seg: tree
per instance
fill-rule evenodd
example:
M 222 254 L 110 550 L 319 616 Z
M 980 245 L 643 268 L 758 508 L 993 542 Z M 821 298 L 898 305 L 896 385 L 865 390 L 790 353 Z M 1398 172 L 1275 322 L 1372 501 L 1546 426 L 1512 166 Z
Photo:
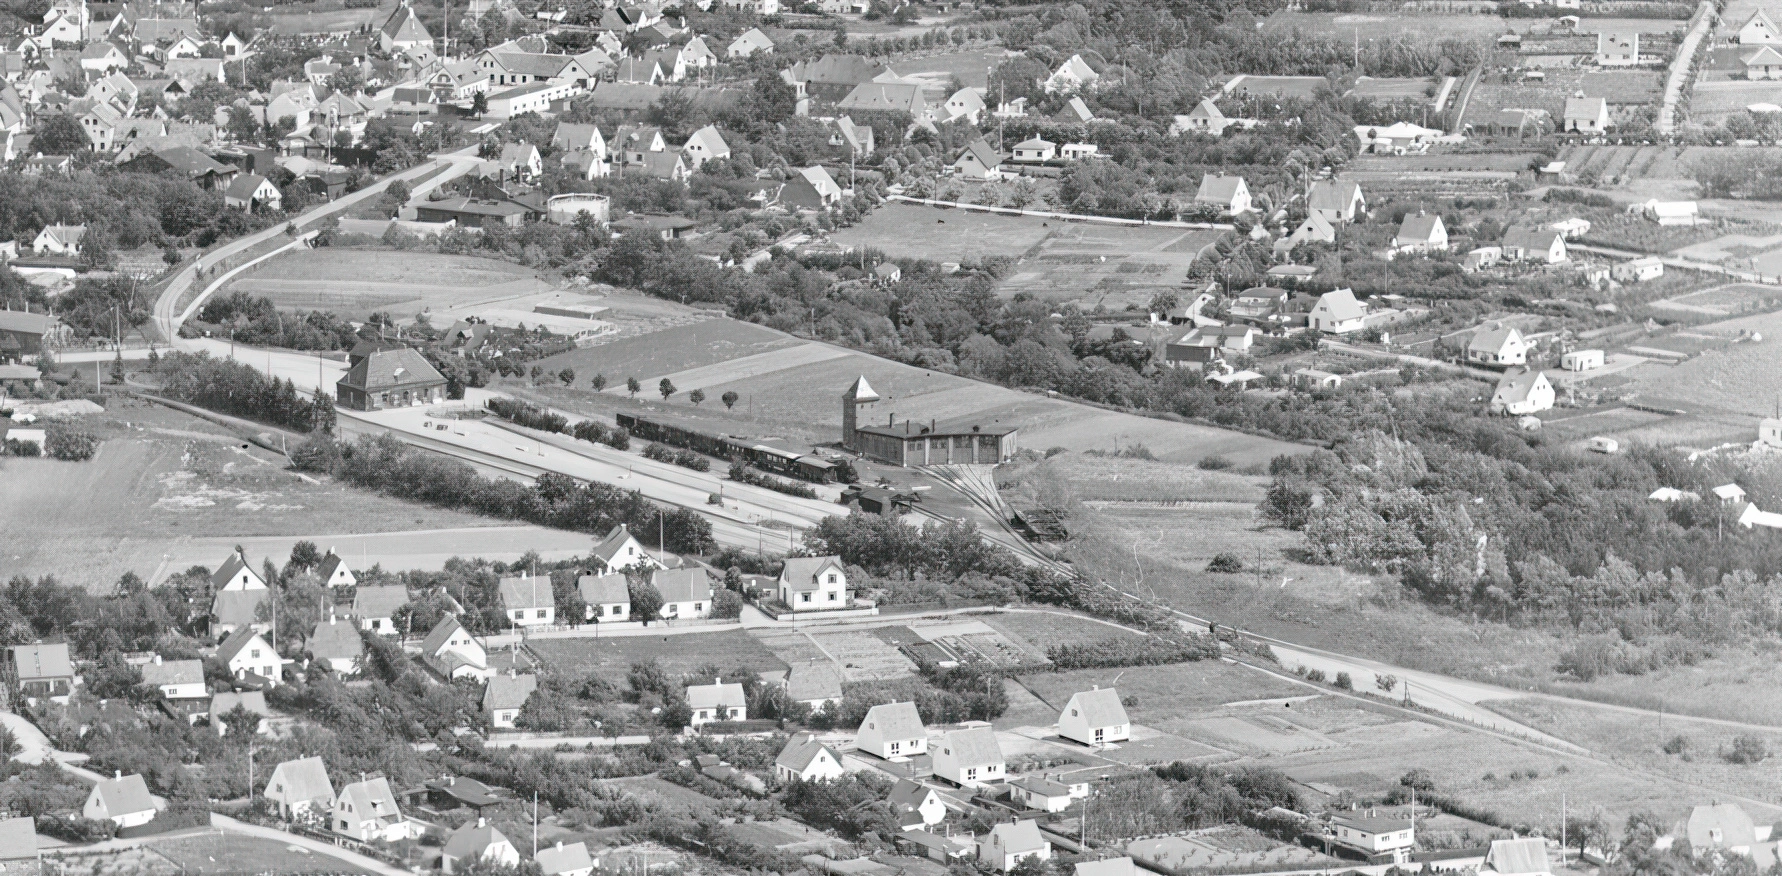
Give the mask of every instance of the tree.
M 654 585 L 644 581 L 632 581 L 629 585 L 629 594 L 632 617 L 642 620 L 646 624 L 653 620 L 659 619 L 658 614 L 663 605 L 663 598 L 660 592 Z
M 702 389 L 696 389 L 689 394 L 689 400 L 696 406 L 700 405 L 706 398 L 706 396 Z
M 721 400 L 728 409 L 734 409 L 735 404 L 739 401 L 740 397 L 735 391 L 727 391 L 721 396 Z
M 1767 747 L 1762 737 L 1752 734 L 1740 734 L 1733 739 L 1731 750 L 1724 756 L 1728 762 L 1736 764 L 1752 764 L 1759 763 L 1767 757 Z
M 1376 687 L 1383 693 L 1392 693 L 1397 687 L 1399 680 L 1395 675 L 1387 674 L 1378 674 L 1376 677 Z
M 641 390 L 641 385 L 636 377 L 628 377 L 626 382 L 627 390 L 634 399 Z
M 50 155 L 69 155 L 90 151 L 92 144 L 78 119 L 71 114 L 63 113 L 39 120 L 36 125 L 32 149 Z
M 323 559 L 323 555 L 313 541 L 302 540 L 295 543 L 292 548 L 286 569 L 306 570 L 313 569 L 320 565 Z
M 658 390 L 665 401 L 671 398 L 678 390 L 669 378 L 663 377 L 658 385 Z
M 596 391 L 601 391 L 605 388 L 607 381 L 604 374 L 596 374 L 592 379 L 590 383 L 591 387 Z
M 572 385 L 575 378 L 575 373 L 573 368 L 566 367 L 559 371 L 557 376 L 562 383 L 566 386 Z

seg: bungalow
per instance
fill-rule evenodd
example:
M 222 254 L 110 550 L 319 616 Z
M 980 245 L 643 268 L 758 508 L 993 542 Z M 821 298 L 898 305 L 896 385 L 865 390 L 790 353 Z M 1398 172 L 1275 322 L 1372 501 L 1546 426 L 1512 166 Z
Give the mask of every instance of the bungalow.
M 933 775 L 963 787 L 977 787 L 993 782 L 1001 782 L 1006 776 L 1006 763 L 992 728 L 985 725 L 947 732 L 933 751 Z
M 535 853 L 534 858 L 543 876 L 591 876 L 595 863 L 588 852 L 585 841 L 566 845 L 559 839 L 554 846 L 540 849 Z
M 329 617 L 319 621 L 306 641 L 305 650 L 316 664 L 342 676 L 358 674 L 365 649 L 358 628 L 350 622 L 341 622 L 330 612 Z
M 1000 872 L 1008 872 L 1014 869 L 1023 861 L 1031 859 L 1043 862 L 1051 858 L 1051 844 L 1042 837 L 1035 820 L 1026 819 L 1003 824 L 999 824 L 977 842 L 979 864 Z
M 1464 255 L 1462 263 L 1462 270 L 1466 272 L 1474 272 L 1494 266 L 1503 258 L 1503 249 L 1498 246 L 1482 246 L 1469 251 Z
M 775 777 L 784 784 L 794 780 L 811 781 L 830 781 L 841 777 L 845 772 L 838 752 L 808 734 L 797 734 L 790 739 L 775 760 Z
M 901 828 L 926 830 L 944 821 L 948 811 L 940 794 L 933 788 L 908 779 L 899 778 L 888 796 L 887 800 Z
M 1093 70 L 1080 55 L 1074 54 L 1045 80 L 1043 87 L 1046 93 L 1072 93 L 1084 88 L 1093 87 L 1100 78 L 1100 74 Z
M 396 635 L 399 631 L 393 621 L 394 615 L 411 600 L 406 585 L 386 586 L 361 586 L 355 588 L 353 601 L 347 616 L 358 620 L 361 629 L 385 635 Z
M 1604 351 L 1596 349 L 1568 351 L 1561 355 L 1561 370 L 1579 372 L 1604 367 L 1605 361 Z
M 1331 819 L 1332 839 L 1336 845 L 1359 853 L 1371 860 L 1384 857 L 1393 862 L 1402 862 L 1407 859 L 1414 845 L 1415 823 L 1413 819 L 1358 813 L 1339 815 Z
M 506 616 L 511 626 L 519 627 L 554 625 L 556 608 L 552 579 L 547 576 L 529 576 L 523 571 L 520 577 L 499 579 L 499 591 Z
M 1096 687 L 1089 691 L 1075 692 L 1061 711 L 1058 723 L 1060 737 L 1072 740 L 1084 745 L 1098 748 L 1108 744 L 1130 740 L 1130 722 L 1116 689 Z
M 386 778 L 379 776 L 346 785 L 335 799 L 330 818 L 330 827 L 335 833 L 362 842 L 397 842 L 418 835 L 421 830 L 401 814 L 396 798 Z
M 486 649 L 476 638 L 463 628 L 456 618 L 448 615 L 440 620 L 422 643 L 421 658 L 446 678 L 486 678 L 488 662 Z
M 1168 132 L 1170 136 L 1179 136 L 1185 133 L 1209 134 L 1217 137 L 1232 123 L 1210 99 L 1204 99 L 1192 110 L 1186 114 L 1174 116 Z
M 1518 226 L 1506 231 L 1502 247 L 1504 257 L 1516 261 L 1556 264 L 1567 260 L 1567 251 L 1563 233 L 1551 228 L 1531 228 Z
M 279 683 L 282 672 L 283 661 L 271 646 L 251 626 L 237 629 L 228 636 L 219 647 L 217 657 L 228 668 L 230 675 L 238 680 L 253 682 L 266 687 L 274 687 Z
M 856 749 L 890 761 L 925 753 L 927 749 L 927 733 L 913 701 L 874 705 L 866 714 L 856 734 Z
M 708 685 L 690 685 L 685 690 L 686 699 L 691 710 L 690 726 L 695 728 L 714 722 L 747 720 L 747 703 L 743 685 L 739 683 L 724 684 L 720 678 Z
M 1012 160 L 1019 162 L 1037 163 L 1053 160 L 1056 156 L 1056 144 L 1040 138 L 1036 137 L 1017 144 L 1013 149 Z
M 493 93 L 487 99 L 485 116 L 490 119 L 505 120 L 530 113 L 540 113 L 548 111 L 553 102 L 564 100 L 582 92 L 584 88 L 573 83 L 533 82 Z
M 323 759 L 319 755 L 281 762 L 274 770 L 263 793 L 265 798 L 277 805 L 280 814 L 288 818 L 312 812 L 320 814 L 334 803 L 335 793 Z
M 584 604 L 585 614 L 584 619 L 599 622 L 621 622 L 630 620 L 629 578 L 621 573 L 611 573 L 604 575 L 581 575 L 577 581 L 578 594 Z
M 474 822 L 468 822 L 452 832 L 443 847 L 440 862 L 442 873 L 449 875 L 473 869 L 483 873 L 485 868 L 518 868 L 521 859 L 519 851 L 507 837 L 480 815 Z
M 1402 221 L 1400 229 L 1390 241 L 1393 253 L 1415 253 L 1445 251 L 1449 248 L 1448 235 L 1440 215 L 1420 211 L 1415 214 L 1406 214 Z
M 68 645 L 64 643 L 11 646 L 10 650 L 19 693 L 26 696 L 42 696 L 64 703 L 81 680 L 73 668 Z
M 1099 148 L 1096 144 L 1082 143 L 1066 143 L 1059 147 L 1059 157 L 1066 161 L 1074 162 L 1094 157 L 1099 154 Z
M 1580 238 L 1589 232 L 1592 226 L 1590 221 L 1577 217 L 1572 217 L 1549 224 L 1548 228 L 1560 232 L 1566 240 L 1572 240 Z
M 42 255 L 49 254 L 75 256 L 80 253 L 81 242 L 86 232 L 85 225 L 46 225 L 31 243 L 34 254 Z
M 1465 352 L 1467 363 L 1496 367 L 1525 365 L 1528 345 L 1518 330 L 1514 326 L 1500 327 L 1482 330 L 1473 336 Z
M 263 207 L 272 211 L 282 210 L 282 193 L 268 178 L 255 174 L 245 174 L 232 181 L 225 191 L 224 200 L 225 206 L 251 211 L 256 208 Z
M 1489 403 L 1491 413 L 1513 416 L 1523 416 L 1551 409 L 1556 401 L 1555 390 L 1542 371 L 1535 369 L 1512 369 L 1499 382 Z
M 1643 203 L 1630 206 L 1629 212 L 1637 212 L 1662 225 L 1690 225 L 1698 222 L 1698 209 L 1695 201 L 1680 201 L 1668 202 L 1650 199 Z
M 165 699 L 172 701 L 208 700 L 210 696 L 205 679 L 202 661 L 193 659 L 167 661 L 159 654 L 155 654 L 150 663 L 143 665 L 140 670 L 144 683 L 157 689 Z
M 961 837 L 946 836 L 923 830 L 906 828 L 896 838 L 897 847 L 906 854 L 916 857 L 924 857 L 949 866 L 957 864 L 969 866 L 969 862 L 977 853 L 975 839 L 968 834 Z
M 704 567 L 694 566 L 689 568 L 669 570 L 660 568 L 651 572 L 651 583 L 661 595 L 663 603 L 658 615 L 665 620 L 706 618 L 710 616 L 712 595 L 710 575 Z
M 822 711 L 841 702 L 843 694 L 841 676 L 832 663 L 826 659 L 809 661 L 793 665 L 787 673 L 785 687 L 788 697 L 795 702 L 808 706 L 814 711 Z
M 112 779 L 101 778 L 90 791 L 82 810 L 82 817 L 92 821 L 110 820 L 119 828 L 129 828 L 146 824 L 155 817 L 158 808 L 141 774 L 125 776 L 115 771 Z
M 728 45 L 726 52 L 728 58 L 733 59 L 749 57 L 757 53 L 770 53 L 774 51 L 774 43 L 766 34 L 757 27 L 752 27 L 740 35 Z
M 1240 176 L 1227 177 L 1224 173 L 1205 174 L 1194 199 L 1194 203 L 1216 205 L 1225 213 L 1234 214 L 1249 212 L 1252 208 L 1252 200 L 1245 180 Z
M 1359 185 L 1351 181 L 1330 179 L 1313 182 L 1306 196 L 1307 211 L 1318 215 L 1330 222 L 1353 222 L 1358 214 L 1365 214 L 1367 208 L 1365 198 Z
M 1563 132 L 1602 133 L 1612 126 L 1605 98 L 1573 97 L 1566 100 L 1563 111 Z
M 1776 49 L 1766 45 L 1744 55 L 1740 59 L 1744 69 L 1745 78 L 1749 80 L 1765 80 L 1782 79 L 1782 55 Z
M 1003 159 L 981 138 L 977 138 L 966 145 L 951 167 L 951 172 L 967 179 L 986 180 L 1000 179 L 1002 175 L 997 169 Z
M 1659 277 L 1664 273 L 1664 264 L 1657 256 L 1649 256 L 1618 263 L 1611 268 L 1611 276 L 1618 282 L 1624 283 L 1645 281 Z
M 1479 869 L 1480 876 L 1553 876 L 1552 867 L 1547 856 L 1547 840 L 1542 837 L 1522 837 L 1510 839 L 1493 840 Z
M 1366 153 L 1399 154 L 1425 151 L 1434 140 L 1444 134 L 1443 130 L 1428 128 L 1400 121 L 1387 126 L 1358 126 L 1353 129 L 1360 151 Z
M 838 556 L 788 558 L 785 562 L 776 588 L 780 601 L 797 611 L 843 608 L 849 604 L 850 595 L 847 589 L 847 574 Z
M 532 674 L 494 675 L 489 679 L 484 691 L 482 707 L 493 729 L 514 729 L 519 715 L 537 688 L 537 676 Z
M 1735 40 L 1742 45 L 1765 44 L 1782 44 L 1782 32 L 1764 10 L 1758 8 L 1739 30 Z
M 1041 776 L 1025 776 L 1010 783 L 1011 799 L 1030 809 L 1048 813 L 1056 813 L 1067 810 L 1074 798 L 1068 786 Z
M 1353 292 L 1348 289 L 1340 289 L 1323 294 L 1308 315 L 1308 325 L 1312 330 L 1339 335 L 1358 331 L 1365 327 L 1365 306 L 1355 299 Z
M 1637 30 L 1623 31 L 1604 30 L 1598 33 L 1597 48 L 1595 54 L 1595 62 L 1600 66 L 1631 66 L 1639 63 L 1639 45 L 1640 35 Z

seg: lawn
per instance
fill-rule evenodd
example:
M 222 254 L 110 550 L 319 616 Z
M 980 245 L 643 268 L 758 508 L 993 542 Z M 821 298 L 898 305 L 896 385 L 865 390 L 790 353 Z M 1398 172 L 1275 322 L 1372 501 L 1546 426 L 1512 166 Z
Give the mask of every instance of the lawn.
M 647 392 L 652 392 L 660 377 L 691 369 L 726 363 L 736 359 L 801 346 L 802 341 L 771 329 L 731 319 L 709 319 L 702 321 L 620 338 L 556 355 L 539 363 L 549 371 L 571 366 L 584 384 L 596 374 L 604 374 L 615 391 L 622 391 L 626 378 L 634 376 L 644 381 Z
M 259 449 L 241 450 L 241 442 L 203 420 L 157 406 L 114 400 L 112 409 L 83 424 L 106 439 L 97 457 L 85 463 L 9 458 L 2 463 L 7 488 L 0 491 L 0 531 L 8 534 L 5 564 L 8 574 L 57 575 L 62 581 L 107 590 L 125 570 L 150 579 L 170 542 L 207 538 L 299 535 L 324 541 L 328 534 L 381 532 L 489 525 L 487 519 L 421 505 L 412 505 L 330 483 L 315 483 L 286 470 L 285 461 Z
M 1513 28 L 1513 24 L 1494 14 L 1438 13 L 1359 14 L 1353 13 L 1317 13 L 1280 11 L 1268 16 L 1263 26 L 1265 30 L 1283 32 L 1297 29 L 1303 33 L 1355 39 L 1358 35 L 1363 41 L 1383 35 L 1401 36 L 1413 41 L 1432 45 L 1442 39 L 1462 39 L 1489 40 Z
M 876 248 L 895 258 L 921 258 L 941 262 L 962 262 L 994 256 L 1017 257 L 1046 238 L 1059 223 L 1033 217 L 1000 215 L 973 211 L 939 208 L 901 203 L 888 203 L 874 210 L 859 223 L 832 233 L 831 240 L 840 246 Z
M 1193 465 L 1132 458 L 1066 453 L 1041 462 L 1005 466 L 996 470 L 998 485 L 1008 496 L 1047 482 L 1061 482 L 1072 498 L 1084 501 L 1171 502 L 1260 502 L 1269 483 L 1265 476 L 1224 471 L 1209 471 Z
M 1210 660 L 1171 665 L 1039 673 L 1021 676 L 1020 683 L 1049 706 L 1055 716 L 1074 693 L 1098 686 L 1117 687 L 1123 699 L 1136 697 L 1136 703 L 1126 706 L 1133 723 L 1169 731 L 1179 722 L 1196 719 L 1228 703 L 1307 695 L 1316 692 L 1237 664 Z
M 978 617 L 985 623 L 1017 643 L 1029 646 L 1034 653 L 1043 656 L 1049 647 L 1100 642 L 1117 638 L 1139 638 L 1141 634 L 1091 618 L 1050 611 L 1005 611 Z
M 1439 77 L 1433 79 L 1413 78 L 1381 78 L 1361 77 L 1350 92 L 1353 97 L 1385 100 L 1433 97 L 1429 90 L 1434 89 L 1439 90 Z
M 288 874 L 366 874 L 371 872 L 340 859 L 295 845 L 259 837 L 219 832 L 148 842 L 148 847 L 178 865 L 182 873 L 197 876 L 246 876 L 272 872 Z
M 989 69 L 1004 60 L 1010 53 L 997 47 L 965 51 L 959 51 L 919 58 L 893 60 L 889 65 L 902 77 L 934 82 L 938 85 L 944 85 L 956 76 L 968 87 L 986 87 Z
M 1283 97 L 1312 98 L 1321 87 L 1327 86 L 1328 81 L 1322 77 L 1304 76 L 1240 75 L 1227 81 L 1223 87 L 1224 93 L 1258 95 L 1271 94 Z
M 710 663 L 725 669 L 745 669 L 752 672 L 785 670 L 789 667 L 763 644 L 742 630 L 729 630 L 721 632 L 563 639 L 534 639 L 528 644 L 549 666 L 558 671 L 578 676 L 592 673 L 622 684 L 631 664 L 654 660 L 672 677 L 689 673 Z
M 553 285 L 543 281 L 532 270 L 511 263 L 474 257 L 425 253 L 329 247 L 317 250 L 299 250 L 277 256 L 229 284 L 224 291 L 242 290 L 271 299 L 276 306 L 291 310 L 328 309 L 347 319 L 362 320 L 377 311 L 385 311 L 404 320 L 424 310 L 438 310 L 548 291 Z

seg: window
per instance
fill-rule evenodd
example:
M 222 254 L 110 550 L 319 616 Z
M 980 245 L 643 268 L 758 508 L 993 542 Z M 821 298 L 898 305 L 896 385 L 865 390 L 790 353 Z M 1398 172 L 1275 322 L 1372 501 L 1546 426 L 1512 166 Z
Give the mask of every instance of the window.
M 802 593 L 801 596 L 801 602 L 806 603 L 811 602 L 812 596 L 810 593 Z
M 827 575 L 827 583 L 833 584 L 837 582 L 837 577 L 835 573 L 832 572 Z
M 839 594 L 832 591 L 827 594 L 827 600 L 832 602 L 839 600 Z
M 260 657 L 260 649 L 256 648 L 251 650 L 250 658 L 256 659 Z
M 543 609 L 538 609 L 535 616 L 539 619 L 543 619 L 547 617 L 547 612 Z
M 694 603 L 694 611 L 703 611 L 703 603 Z

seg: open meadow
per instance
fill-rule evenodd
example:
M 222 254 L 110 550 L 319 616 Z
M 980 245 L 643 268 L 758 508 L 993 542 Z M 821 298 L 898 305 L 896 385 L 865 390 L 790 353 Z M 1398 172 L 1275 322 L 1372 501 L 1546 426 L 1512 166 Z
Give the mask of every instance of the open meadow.
M 512 263 L 476 257 L 370 249 L 364 250 L 329 247 L 315 250 L 298 250 L 278 256 L 229 284 L 224 291 L 240 290 L 269 298 L 278 307 L 290 310 L 330 310 L 349 320 L 365 320 L 372 312 L 385 311 L 404 321 L 425 310 L 440 311 L 473 303 L 498 301 L 546 291 L 554 286 L 540 279 L 535 271 Z
M 1765 339 L 1760 342 L 1745 342 L 1706 350 L 1699 355 L 1675 365 L 1646 364 L 1629 372 L 1640 403 L 1692 412 L 1740 414 L 1751 417 L 1749 440 L 1755 438 L 1756 419 L 1774 414 L 1775 400 L 1773 393 L 1753 389 L 1782 386 L 1782 353 L 1775 348 L 1782 339 L 1782 312 L 1773 312 L 1696 326 L 1697 330 L 1731 337 L 1742 331 L 1759 332 Z
M 374 27 L 382 24 L 391 14 L 394 4 L 368 8 L 347 8 L 341 0 L 316 0 L 310 2 L 285 8 L 291 10 L 269 15 L 271 32 L 284 36 L 342 33 L 358 31 L 367 26 Z
M 999 48 L 984 48 L 950 52 L 893 61 L 890 66 L 901 78 L 917 80 L 937 88 L 946 85 L 956 76 L 965 86 L 982 88 L 986 86 L 990 69 L 1010 55 L 1007 50 Z
M 271 872 L 295 874 L 366 874 L 370 872 L 338 858 L 294 845 L 260 837 L 223 833 L 219 831 L 148 842 L 147 848 L 175 863 L 180 873 L 192 876 L 249 876 Z
M 105 439 L 98 456 L 86 463 L 8 457 L 0 465 L 7 488 L 0 491 L 0 531 L 7 533 L 4 561 L 9 574 L 55 575 L 63 582 L 105 591 L 127 570 L 149 580 L 166 554 L 170 566 L 188 558 L 182 545 L 195 540 L 265 536 L 302 536 L 328 547 L 327 535 L 488 526 L 487 519 L 428 506 L 409 504 L 329 483 L 320 483 L 286 470 L 285 461 L 256 447 L 243 450 L 241 441 L 203 420 L 147 403 L 131 405 L 114 399 L 111 411 L 87 418 L 84 424 Z M 219 564 L 228 550 L 224 547 L 204 564 Z
M 1288 11 L 1275 11 L 1262 24 L 1264 31 L 1287 33 L 1295 30 L 1310 35 L 1366 40 L 1385 34 L 1400 36 L 1415 42 L 1431 44 L 1443 39 L 1466 39 L 1488 43 L 1520 22 L 1506 20 L 1493 13 L 1434 13 L 1404 12 L 1384 14 L 1374 13 L 1339 13 Z
M 875 248 L 894 258 L 921 258 L 939 262 L 962 262 L 1000 256 L 1018 256 L 1048 237 L 1052 223 L 1034 217 L 1001 215 L 976 211 L 932 207 L 903 203 L 887 203 L 874 210 L 857 224 L 834 231 L 830 240 L 842 246 Z

